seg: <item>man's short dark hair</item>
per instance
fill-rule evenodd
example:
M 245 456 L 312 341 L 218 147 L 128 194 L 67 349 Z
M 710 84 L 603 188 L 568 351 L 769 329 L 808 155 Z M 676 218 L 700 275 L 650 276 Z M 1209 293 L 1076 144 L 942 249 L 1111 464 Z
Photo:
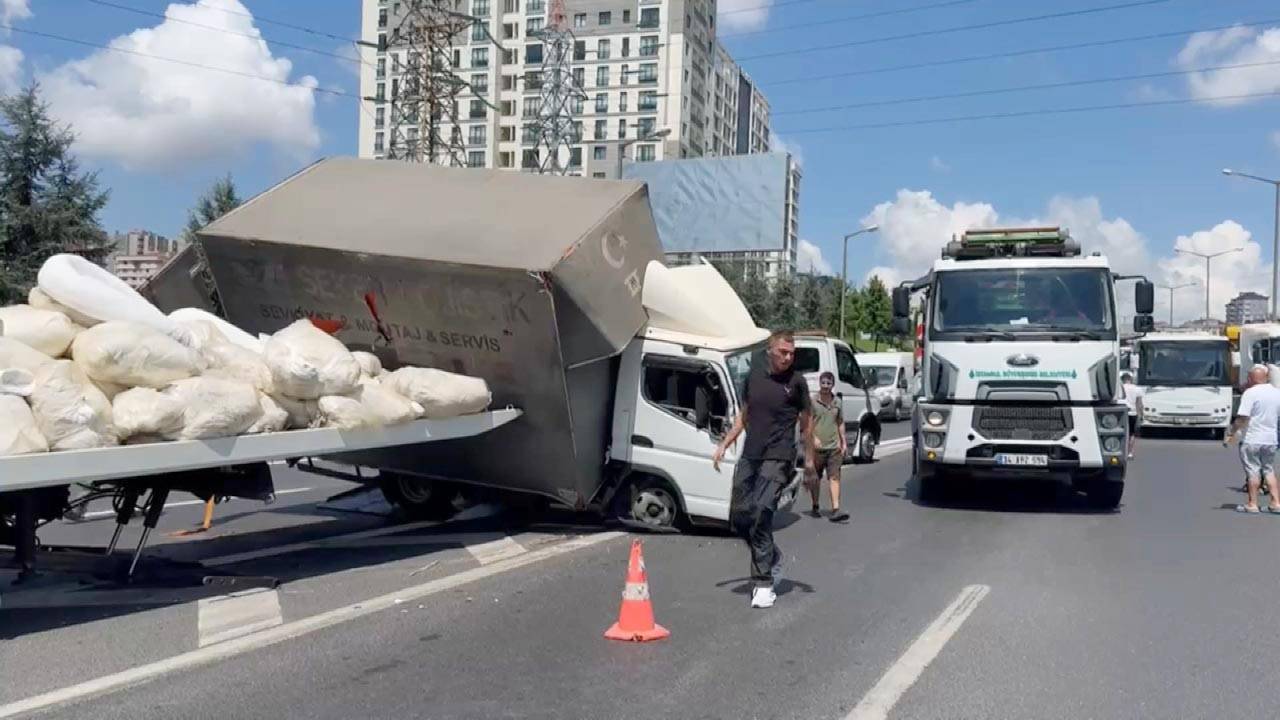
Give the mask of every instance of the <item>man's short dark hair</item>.
M 1123 373 L 1121 377 L 1122 381 L 1127 382 L 1132 381 L 1133 377 L 1130 373 L 1126 372 L 1127 373 Z
M 790 330 L 776 330 L 771 332 L 767 341 L 767 346 L 772 347 L 779 342 L 788 342 L 794 344 L 794 332 Z
M 823 371 L 819 376 L 819 381 L 830 380 L 834 384 L 835 380 L 835 376 L 832 372 L 828 371 Z

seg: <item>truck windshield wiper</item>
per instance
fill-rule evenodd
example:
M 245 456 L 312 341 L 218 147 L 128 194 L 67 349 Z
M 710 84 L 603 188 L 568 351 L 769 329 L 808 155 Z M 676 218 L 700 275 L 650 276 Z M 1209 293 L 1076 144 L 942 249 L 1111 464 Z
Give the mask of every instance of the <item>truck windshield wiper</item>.
M 967 342 L 990 341 L 995 339 L 1008 340 L 1012 341 L 1017 339 L 1014 334 L 1006 331 L 994 330 L 982 330 L 978 331 L 967 332 L 964 336 L 964 340 Z
M 1057 333 L 1069 334 L 1077 338 L 1083 338 L 1091 340 L 1101 340 L 1104 338 L 1098 333 L 1090 330 L 1068 326 L 1048 325 L 1029 325 L 1028 328 L 1035 331 L 1043 331 Z

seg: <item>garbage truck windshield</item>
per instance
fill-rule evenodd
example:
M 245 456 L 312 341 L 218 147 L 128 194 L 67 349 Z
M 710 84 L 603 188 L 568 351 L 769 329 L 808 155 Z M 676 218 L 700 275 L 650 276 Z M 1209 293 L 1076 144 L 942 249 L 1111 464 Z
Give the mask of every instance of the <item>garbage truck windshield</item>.
M 935 309 L 931 331 L 931 339 L 951 340 L 993 337 L 1006 340 L 1031 339 L 1035 336 L 1067 334 L 1088 339 L 1114 339 L 1115 333 L 1111 280 L 1107 270 L 1099 268 L 1048 268 L 958 270 L 939 273 L 934 292 Z
M 1138 384 L 1144 386 L 1166 385 L 1171 386 L 1226 386 L 1231 384 L 1228 373 L 1230 365 L 1228 342 L 1207 340 L 1203 341 L 1146 341 L 1142 343 L 1139 358 Z

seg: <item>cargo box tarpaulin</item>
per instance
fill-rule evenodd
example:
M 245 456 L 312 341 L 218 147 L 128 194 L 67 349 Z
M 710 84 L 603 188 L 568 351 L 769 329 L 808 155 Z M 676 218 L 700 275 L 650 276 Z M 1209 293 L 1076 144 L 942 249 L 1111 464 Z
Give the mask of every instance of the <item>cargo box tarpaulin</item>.
M 479 376 L 489 382 L 496 407 L 511 405 L 526 411 L 520 421 L 478 438 L 405 448 L 347 459 L 372 466 L 545 494 L 576 505 L 590 498 L 598 486 L 609 436 L 616 357 L 647 321 L 640 299 L 646 266 L 662 256 L 644 184 L 344 158 L 318 162 L 204 228 L 198 235 L 228 320 L 251 333 L 271 333 L 304 316 L 341 322 L 337 336 L 353 349 L 370 349 L 380 336 L 364 297 L 371 292 L 399 362 Z M 190 296 L 161 282 L 148 290 L 155 299 Z M 191 283 L 194 272 L 173 272 L 173 284 Z

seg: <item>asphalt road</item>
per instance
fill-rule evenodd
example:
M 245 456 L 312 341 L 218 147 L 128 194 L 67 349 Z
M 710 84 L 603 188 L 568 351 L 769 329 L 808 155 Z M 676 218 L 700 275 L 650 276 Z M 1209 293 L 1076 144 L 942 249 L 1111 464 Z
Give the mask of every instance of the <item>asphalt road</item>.
M 915 501 L 902 444 L 885 446 L 877 464 L 847 469 L 845 497 L 854 519 L 847 525 L 787 514 L 777 535 L 788 560 L 780 599 L 771 611 L 748 608 L 746 551 L 740 541 L 712 534 L 642 538 L 656 618 L 673 632 L 667 641 L 639 646 L 605 641 L 600 634 L 615 619 L 626 567 L 628 536 L 555 519 L 516 528 L 499 515 L 387 533 L 385 518 L 322 511 L 306 491 L 282 497 L 269 516 L 227 514 L 211 536 L 168 540 L 151 567 L 180 574 L 190 558 L 243 574 L 273 574 L 285 581 L 277 591 L 249 590 L 237 597 L 153 580 L 131 589 L 48 587 L 1 595 L 0 718 L 28 706 L 58 718 L 634 718 L 1067 718 L 1274 717 L 1269 680 L 1280 650 L 1269 625 L 1276 590 L 1271 549 L 1280 537 L 1280 516 L 1237 514 L 1239 471 L 1234 452 L 1202 439 L 1143 440 L 1120 512 L 1098 514 L 1064 489 L 1013 483 L 983 487 L 947 507 L 925 507 Z M 234 554 L 269 537 L 304 543 L 289 552 L 260 557 Z M 164 522 L 179 527 L 191 520 L 188 505 L 168 513 Z M 326 544 L 296 539 L 352 535 Z

